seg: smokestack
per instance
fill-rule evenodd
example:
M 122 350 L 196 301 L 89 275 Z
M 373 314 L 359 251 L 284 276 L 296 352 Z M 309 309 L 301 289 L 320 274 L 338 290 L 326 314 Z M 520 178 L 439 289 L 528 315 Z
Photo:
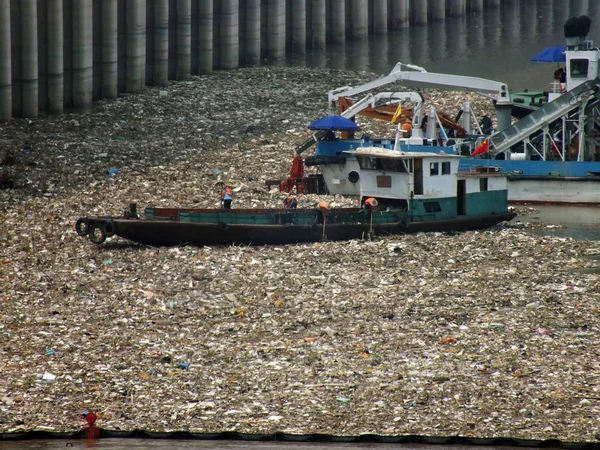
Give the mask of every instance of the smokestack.
M 565 23 L 564 28 L 564 32 L 567 42 L 567 46 L 575 46 L 583 42 L 588 34 L 590 30 L 591 24 L 591 19 L 587 16 L 584 15 L 579 17 L 573 17 L 569 19 Z

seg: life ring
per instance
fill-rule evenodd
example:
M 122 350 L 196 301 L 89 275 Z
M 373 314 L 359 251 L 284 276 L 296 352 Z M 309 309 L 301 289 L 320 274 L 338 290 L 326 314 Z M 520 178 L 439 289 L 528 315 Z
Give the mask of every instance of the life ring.
M 97 223 L 93 223 L 89 225 L 89 230 L 88 234 L 90 241 L 96 244 L 101 244 L 105 241 L 107 237 L 106 232 L 103 225 Z
M 218 228 L 225 231 L 228 230 L 229 226 L 227 223 L 223 222 L 218 222 L 217 227 L 218 225 Z
M 82 218 L 79 218 L 76 223 L 75 228 L 78 235 L 83 237 L 84 236 L 88 235 L 89 231 L 89 223 L 86 219 Z
M 107 237 L 111 237 L 114 236 L 116 230 L 115 225 L 113 221 L 108 221 L 103 224 L 103 228 L 105 233 Z

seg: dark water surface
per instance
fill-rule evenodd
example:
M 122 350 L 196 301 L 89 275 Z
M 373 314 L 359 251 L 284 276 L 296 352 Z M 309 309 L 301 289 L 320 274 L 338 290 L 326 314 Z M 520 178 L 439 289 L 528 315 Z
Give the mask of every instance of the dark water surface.
M 563 27 L 566 20 L 573 16 L 587 15 L 593 20 L 588 38 L 594 41 L 596 46 L 600 46 L 600 0 L 513 0 L 500 8 L 462 17 L 433 22 L 425 26 L 414 26 L 382 35 L 371 36 L 369 40 L 349 42 L 339 46 L 330 46 L 325 50 L 311 50 L 305 55 L 291 55 L 285 62 L 289 65 L 296 65 L 368 71 L 383 74 L 389 73 L 397 62 L 415 64 L 423 67 L 428 71 L 486 78 L 507 83 L 511 91 L 529 90 L 544 90 L 551 81 L 557 65 L 553 63 L 533 63 L 529 60 L 538 52 L 547 47 L 565 44 Z

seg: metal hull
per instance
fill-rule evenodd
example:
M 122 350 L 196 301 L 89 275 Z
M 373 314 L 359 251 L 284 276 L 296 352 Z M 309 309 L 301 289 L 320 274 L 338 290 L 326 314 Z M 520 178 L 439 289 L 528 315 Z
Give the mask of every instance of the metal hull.
M 346 240 L 363 238 L 369 235 L 370 227 L 368 223 L 354 224 L 320 224 L 314 223 L 310 225 L 260 225 L 188 222 L 182 222 L 174 220 L 160 220 L 116 218 L 81 218 L 90 224 L 100 227 L 110 224 L 111 234 L 142 244 L 154 246 L 167 246 L 190 245 L 199 246 L 222 245 L 277 245 L 328 240 Z M 380 224 L 373 227 L 373 234 L 378 236 L 431 231 L 460 231 L 482 229 L 514 218 L 517 214 L 510 212 L 500 214 L 495 214 L 476 217 L 417 222 L 399 222 Z

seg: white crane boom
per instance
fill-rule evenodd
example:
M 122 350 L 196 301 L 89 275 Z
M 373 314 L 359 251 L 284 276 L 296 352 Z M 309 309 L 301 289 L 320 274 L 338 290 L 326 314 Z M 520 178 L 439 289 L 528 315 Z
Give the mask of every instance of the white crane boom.
M 333 106 L 335 101 L 340 97 L 349 97 L 378 88 L 384 85 L 399 81 L 412 82 L 447 87 L 463 88 L 474 92 L 481 91 L 495 92 L 497 96 L 495 99 L 498 105 L 508 106 L 512 104 L 507 84 L 501 82 L 475 77 L 456 75 L 428 72 L 423 68 L 415 65 L 403 64 L 399 62 L 388 75 L 356 87 L 351 87 L 347 86 L 330 91 L 328 94 L 329 103 Z M 410 70 L 403 70 L 404 67 Z

